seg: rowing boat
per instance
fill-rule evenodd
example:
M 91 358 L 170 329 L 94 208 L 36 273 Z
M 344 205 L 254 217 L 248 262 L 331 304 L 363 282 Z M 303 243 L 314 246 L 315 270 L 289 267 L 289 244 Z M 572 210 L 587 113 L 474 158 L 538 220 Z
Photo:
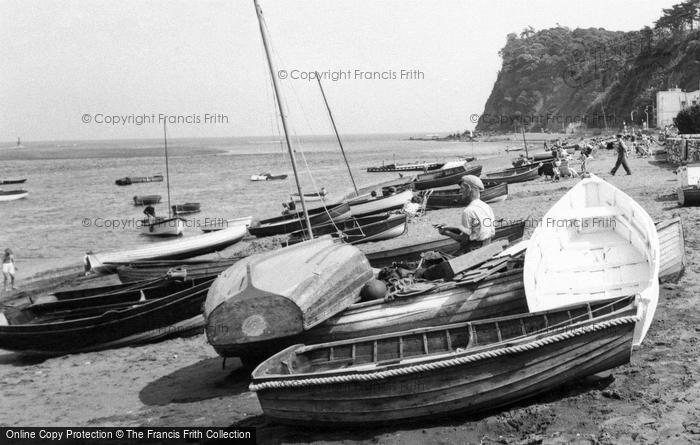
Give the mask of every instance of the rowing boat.
M 530 165 L 523 167 L 507 169 L 497 172 L 487 173 L 486 178 L 482 180 L 485 186 L 487 186 L 499 183 L 504 183 L 511 184 L 529 181 L 535 179 L 539 176 L 538 171 L 540 165 L 539 163 L 535 165 Z
M 462 193 L 460 188 L 450 187 L 445 188 L 433 189 L 428 194 L 426 209 L 437 209 L 459 207 L 464 207 L 468 205 Z M 498 184 L 492 184 L 481 192 L 480 199 L 487 203 L 491 203 L 500 202 L 506 200 L 508 196 L 508 187 L 507 183 L 500 183 Z
M 429 171 L 439 169 L 443 167 L 445 163 L 431 162 L 419 162 L 411 164 L 391 164 L 383 165 L 380 167 L 370 167 L 365 170 L 368 172 L 393 172 L 416 171 Z
M 298 213 L 294 213 L 273 218 L 252 222 L 248 228 L 249 233 L 254 236 L 259 237 L 288 234 L 307 227 L 305 219 L 303 215 Z M 321 207 L 308 211 L 311 226 L 323 224 L 333 221 L 338 222 L 344 220 L 350 217 L 351 211 L 348 203 L 344 203 L 331 207 Z
M 220 250 L 241 240 L 246 235 L 246 226 L 239 225 L 213 232 L 184 237 L 176 240 L 159 242 L 148 246 L 128 250 L 94 254 L 89 252 L 86 259 L 89 269 L 95 272 L 105 273 L 114 271 L 117 267 L 112 263 L 128 263 L 146 260 L 157 260 L 189 258 Z
M 180 215 L 191 214 L 200 212 L 200 207 L 201 207 L 200 203 L 186 203 L 178 205 L 174 205 L 171 207 L 173 215 Z
M 633 296 L 619 300 L 577 305 L 565 309 L 501 317 L 308 346 L 294 345 L 269 358 L 253 371 L 250 390 L 255 391 L 264 414 L 275 421 L 292 424 L 365 426 L 369 424 L 382 424 L 445 415 L 455 412 L 481 413 L 515 403 L 575 380 L 628 363 L 630 359 L 633 334 L 639 311 Z
M 154 220 L 150 221 L 146 219 L 140 221 L 140 226 L 141 234 L 148 236 L 156 236 L 160 237 L 171 236 L 181 236 L 185 225 L 185 220 L 178 218 L 172 218 L 156 217 Z
M 144 195 L 140 196 L 133 196 L 134 205 L 138 206 L 158 204 L 162 199 L 161 195 Z
M 251 175 L 250 180 L 253 181 L 260 181 L 281 180 L 285 179 L 289 176 L 285 174 L 277 175 L 273 175 L 270 173 L 262 173 L 264 174 L 255 175 Z
M 0 201 L 10 201 L 22 199 L 28 195 L 28 191 L 24 190 L 16 190 L 6 191 L 0 190 Z
M 159 261 L 142 261 L 125 264 L 116 264 L 118 277 L 122 283 L 141 282 L 147 280 L 152 280 L 172 274 L 189 278 L 201 278 L 211 276 L 216 276 L 238 261 L 242 257 L 234 257 L 215 260 L 181 260 Z
M 372 267 L 379 268 L 385 267 L 390 265 L 394 262 L 406 261 L 411 262 L 419 261 L 422 253 L 430 251 L 435 251 L 450 255 L 458 255 L 467 252 L 474 246 L 469 244 L 463 245 L 451 238 L 441 238 L 436 240 L 397 248 L 388 250 L 382 250 L 365 253 Z M 496 231 L 493 241 L 506 239 L 511 242 L 522 239 L 525 226 L 525 221 L 516 222 L 507 224 L 497 221 L 496 227 Z
M 358 249 L 350 245 L 334 242 L 331 237 L 326 236 L 275 251 L 250 256 L 241 260 L 222 273 L 210 288 L 204 308 L 208 341 L 217 351 L 237 348 L 246 354 L 255 354 L 259 347 L 302 332 L 324 321 L 359 300 L 360 289 L 373 275 L 367 260 Z
M 348 202 L 353 217 L 359 217 L 403 208 L 403 206 L 413 198 L 413 192 L 409 189 L 384 196 L 372 197 L 371 194 L 362 196 L 349 200 Z
M 389 239 L 397 237 L 406 232 L 406 222 L 407 218 L 405 214 L 390 215 L 389 213 L 382 213 L 358 218 L 352 218 L 336 223 L 329 223 L 319 226 L 312 226 L 314 236 L 329 235 L 339 238 L 350 244 L 358 244 Z M 287 241 L 288 245 L 299 243 L 308 239 L 307 232 L 302 230 L 291 233 Z
M 26 182 L 27 179 L 25 177 L 24 179 L 10 180 L 0 180 L 0 185 L 23 184 L 22 183 Z
M 482 166 L 477 164 L 474 165 L 470 164 L 468 166 L 465 160 L 461 165 L 449 168 L 445 168 L 428 173 L 419 175 L 414 183 L 414 188 L 417 190 L 424 190 L 458 184 L 464 175 L 469 175 L 480 176 L 482 170 Z
M 547 212 L 531 237 L 525 260 L 525 286 L 529 310 L 534 311 L 552 309 L 567 305 L 637 294 L 641 295 L 640 306 L 644 317 L 635 332 L 634 345 L 640 344 L 651 324 L 658 300 L 660 252 L 659 240 L 653 220 L 639 204 L 625 193 L 595 175 L 591 175 L 574 186 Z
M 188 334 L 202 328 L 200 308 L 213 279 L 196 281 L 172 282 L 168 286 L 142 289 L 34 304 L 17 308 L 5 308 L 0 317 L 0 348 L 25 353 L 47 355 L 57 355 L 126 346 L 172 336 Z

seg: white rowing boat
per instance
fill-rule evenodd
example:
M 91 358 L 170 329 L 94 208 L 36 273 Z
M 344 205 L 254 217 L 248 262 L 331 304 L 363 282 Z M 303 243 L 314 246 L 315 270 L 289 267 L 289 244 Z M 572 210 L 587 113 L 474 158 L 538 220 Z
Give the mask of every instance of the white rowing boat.
M 0 201 L 9 201 L 23 199 L 28 195 L 28 191 L 24 190 L 18 190 L 4 191 L 0 190 Z
M 111 263 L 127 263 L 139 261 L 166 259 L 183 259 L 220 250 L 241 240 L 246 235 L 246 225 L 236 225 L 225 229 L 199 235 L 189 236 L 176 240 L 160 242 L 144 247 L 129 250 L 104 253 L 89 253 L 86 259 L 89 269 L 96 272 L 110 272 L 116 269 L 116 265 Z
M 533 234 L 526 253 L 524 270 L 525 290 L 530 311 L 540 311 L 606 299 L 635 295 L 641 296 L 642 319 L 635 329 L 634 345 L 640 345 L 652 321 L 658 300 L 660 255 L 659 238 L 653 221 L 644 209 L 632 198 L 606 181 L 592 175 L 574 186 L 547 212 Z

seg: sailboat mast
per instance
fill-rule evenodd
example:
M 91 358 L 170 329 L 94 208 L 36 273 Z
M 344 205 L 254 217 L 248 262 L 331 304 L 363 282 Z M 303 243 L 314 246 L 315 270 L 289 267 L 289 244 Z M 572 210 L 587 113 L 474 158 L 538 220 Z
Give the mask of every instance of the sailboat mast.
M 307 210 L 305 201 L 298 175 L 295 156 L 289 139 L 288 128 L 286 119 L 275 74 L 275 70 L 271 60 L 265 28 L 263 24 L 263 18 L 262 11 L 257 0 L 253 0 L 257 16 L 268 66 L 272 80 L 275 96 L 282 122 L 285 139 L 290 157 L 296 184 L 299 195 L 303 213 L 307 226 L 308 237 L 313 240 L 313 234 L 311 224 Z
M 356 196 L 360 196 L 352 173 L 338 132 L 332 113 L 330 108 L 321 82 L 319 73 L 316 71 L 316 79 L 318 83 L 324 102 L 328 112 L 332 125 L 335 134 L 348 171 Z
M 524 127 L 521 127 L 522 134 L 523 138 L 524 146 L 526 154 L 526 158 L 529 158 L 528 149 L 526 140 L 525 136 Z
M 165 119 L 163 123 L 164 137 L 165 156 L 166 170 L 166 182 L 168 202 L 168 218 L 171 218 L 171 200 L 169 184 L 169 164 L 168 157 L 167 140 L 166 123 Z

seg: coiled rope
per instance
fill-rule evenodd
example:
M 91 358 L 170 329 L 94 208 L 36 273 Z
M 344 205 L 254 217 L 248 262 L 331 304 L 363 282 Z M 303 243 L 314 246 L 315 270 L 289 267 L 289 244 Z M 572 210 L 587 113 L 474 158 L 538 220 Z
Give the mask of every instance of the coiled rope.
M 533 350 L 551 344 L 563 341 L 574 337 L 620 325 L 639 322 L 639 316 L 626 316 L 578 328 L 519 345 L 506 347 L 488 351 L 421 364 L 416 364 L 394 369 L 364 373 L 360 373 L 335 376 L 265 381 L 257 383 L 251 383 L 249 387 L 250 391 L 258 391 L 268 389 L 276 389 L 293 388 L 341 383 L 375 381 L 400 376 L 457 366 L 486 359 Z

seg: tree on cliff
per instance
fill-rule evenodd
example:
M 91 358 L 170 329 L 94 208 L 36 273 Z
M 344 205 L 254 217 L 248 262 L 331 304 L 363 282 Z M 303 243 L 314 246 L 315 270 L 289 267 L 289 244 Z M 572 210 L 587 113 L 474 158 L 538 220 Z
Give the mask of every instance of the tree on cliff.
M 681 110 L 673 121 L 681 134 L 700 134 L 700 105 L 694 105 L 694 106 Z

